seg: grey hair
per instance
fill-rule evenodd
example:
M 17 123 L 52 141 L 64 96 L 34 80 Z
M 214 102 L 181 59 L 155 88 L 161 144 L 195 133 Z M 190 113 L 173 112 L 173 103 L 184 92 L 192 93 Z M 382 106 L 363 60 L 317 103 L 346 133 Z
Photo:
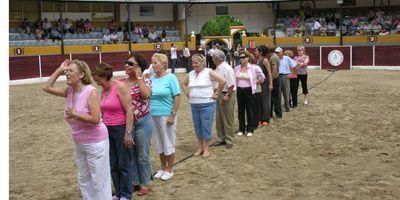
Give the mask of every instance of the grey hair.
M 224 52 L 221 50 L 218 49 L 214 50 L 214 51 L 212 55 L 213 57 L 215 56 L 218 60 L 223 61 L 225 61 L 226 57 Z

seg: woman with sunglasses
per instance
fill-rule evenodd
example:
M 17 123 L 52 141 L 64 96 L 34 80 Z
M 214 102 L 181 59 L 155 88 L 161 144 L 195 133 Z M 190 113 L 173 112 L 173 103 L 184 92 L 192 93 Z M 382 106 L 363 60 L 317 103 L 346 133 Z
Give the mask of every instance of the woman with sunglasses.
M 226 83 L 225 79 L 212 69 L 206 67 L 206 58 L 200 54 L 196 54 L 192 56 L 192 66 L 193 70 L 187 75 L 183 82 L 182 87 L 185 94 L 189 99 L 191 105 L 192 117 L 195 130 L 198 141 L 198 146 L 197 151 L 193 154 L 196 156 L 200 156 L 203 152 L 203 157 L 209 157 L 209 146 L 212 138 L 211 137 L 213 122 L 213 118 L 216 107 L 215 101 L 216 101 L 224 88 Z M 218 82 L 218 87 L 214 93 L 214 84 Z
M 106 63 L 98 63 L 92 72 L 92 74 L 96 84 L 102 87 L 102 91 L 100 105 L 104 124 L 106 125 L 109 134 L 110 150 L 109 149 L 110 159 L 111 175 L 116 193 L 113 196 L 113 200 L 119 199 L 120 200 L 124 200 L 131 199 L 132 192 L 131 188 L 132 164 L 131 153 L 134 143 L 132 137 L 132 129 L 133 117 L 131 105 L 131 97 L 125 84 L 121 82 L 112 79 L 113 73 L 113 67 Z
M 83 200 L 110 200 L 112 195 L 110 178 L 109 150 L 108 131 L 101 119 L 100 105 L 99 96 L 96 88 L 91 85 L 92 81 L 92 77 L 89 67 L 85 62 L 77 60 L 65 60 L 55 72 L 51 76 L 43 86 L 43 90 L 50 94 L 57 96 L 66 98 L 66 103 L 64 113 L 65 119 L 71 127 L 71 132 L 75 147 L 75 160 L 78 171 L 78 181 L 82 195 Z M 67 87 L 60 87 L 54 86 L 55 81 L 66 72 L 67 83 Z
M 254 95 L 257 88 L 257 84 L 262 84 L 265 78 L 265 77 L 260 67 L 256 65 L 250 63 L 250 59 L 254 57 L 248 51 L 244 51 L 239 54 L 241 64 L 235 67 L 234 71 L 235 71 L 237 90 L 238 113 L 239 125 L 239 131 L 236 135 L 241 136 L 247 133 L 247 136 L 252 136 L 256 127 L 257 127 L 258 123 L 254 118 L 256 110 L 255 99 Z M 247 126 L 245 120 L 247 117 Z
M 148 195 L 149 191 L 149 185 L 152 174 L 152 169 L 150 157 L 150 144 L 153 125 L 152 119 L 149 113 L 150 109 L 149 100 L 152 94 L 150 79 L 143 77 L 142 72 L 147 68 L 148 64 L 144 55 L 142 54 L 132 54 L 127 60 L 125 64 L 125 72 L 129 77 L 121 79 L 128 87 L 132 100 L 134 122 L 133 127 L 133 139 L 135 143 L 132 154 L 133 170 L 132 184 L 135 191 L 139 190 L 138 196 Z
M 308 97 L 307 79 L 308 77 L 307 72 L 307 68 L 309 61 L 309 56 L 305 54 L 305 47 L 303 46 L 298 46 L 297 48 L 298 54 L 294 59 L 294 61 L 298 63 L 300 65 L 298 68 L 294 69 L 296 74 L 297 74 L 297 81 L 294 88 L 294 92 L 292 95 L 296 97 L 293 101 L 293 106 L 297 106 L 297 94 L 299 83 L 300 80 L 302 87 L 302 91 L 304 95 L 304 104 L 308 105 L 308 100 L 307 95 Z

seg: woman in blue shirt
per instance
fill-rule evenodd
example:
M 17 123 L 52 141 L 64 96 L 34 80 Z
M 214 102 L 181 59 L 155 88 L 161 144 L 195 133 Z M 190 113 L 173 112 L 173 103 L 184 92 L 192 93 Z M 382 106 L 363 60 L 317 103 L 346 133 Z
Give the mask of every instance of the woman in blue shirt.
M 180 104 L 180 89 L 178 80 L 175 75 L 167 72 L 168 58 L 165 54 L 155 53 L 152 58 L 152 64 L 155 75 L 151 77 L 152 85 L 152 95 L 150 99 L 150 112 L 152 116 L 154 125 L 154 136 L 158 155 L 159 153 L 161 164 L 161 169 L 157 171 L 154 177 L 155 179 L 169 180 L 173 175 L 172 167 L 174 162 L 177 120 L 176 114 Z

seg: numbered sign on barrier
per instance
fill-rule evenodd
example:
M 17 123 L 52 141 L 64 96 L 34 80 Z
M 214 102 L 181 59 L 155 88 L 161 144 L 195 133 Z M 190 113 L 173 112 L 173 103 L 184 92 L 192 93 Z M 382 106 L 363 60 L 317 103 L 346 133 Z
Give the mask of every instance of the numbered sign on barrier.
M 92 46 L 92 51 L 95 52 L 101 52 L 101 46 L 99 46 L 95 45 L 97 46 Z
M 14 48 L 14 54 L 17 55 L 23 55 L 24 53 L 24 49 L 22 48 Z

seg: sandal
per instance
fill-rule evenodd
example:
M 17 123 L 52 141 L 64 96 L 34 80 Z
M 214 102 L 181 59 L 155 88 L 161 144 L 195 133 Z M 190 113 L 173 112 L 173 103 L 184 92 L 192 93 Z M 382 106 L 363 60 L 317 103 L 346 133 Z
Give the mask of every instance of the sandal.
M 144 196 L 148 194 L 150 190 L 150 188 L 148 187 L 141 187 L 138 194 L 136 195 L 140 196 Z

